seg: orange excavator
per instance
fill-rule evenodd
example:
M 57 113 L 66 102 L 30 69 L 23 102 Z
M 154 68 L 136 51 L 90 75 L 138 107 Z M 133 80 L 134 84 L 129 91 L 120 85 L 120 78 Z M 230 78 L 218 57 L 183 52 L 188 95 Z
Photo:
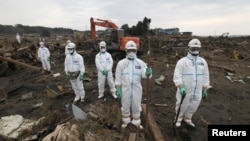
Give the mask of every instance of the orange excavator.
M 96 30 L 96 26 L 107 28 L 104 32 L 104 36 L 103 36 L 99 39 L 105 41 L 107 45 L 106 50 L 111 53 L 112 56 L 116 58 L 117 58 L 118 55 L 120 60 L 121 57 L 124 57 L 125 51 L 125 45 L 127 41 L 132 40 L 137 44 L 138 50 L 139 50 L 140 45 L 140 41 L 139 37 L 133 37 L 125 36 L 124 30 L 119 28 L 115 23 L 110 20 L 96 19 L 92 17 L 90 18 L 91 30 L 91 38 L 95 41 L 97 40 L 96 35 L 97 37 Z

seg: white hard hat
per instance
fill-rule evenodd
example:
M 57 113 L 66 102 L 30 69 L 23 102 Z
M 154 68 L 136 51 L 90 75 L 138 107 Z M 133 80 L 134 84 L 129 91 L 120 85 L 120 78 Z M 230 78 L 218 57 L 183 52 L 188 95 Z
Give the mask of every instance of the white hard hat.
M 130 40 L 131 41 L 129 41 L 125 44 L 125 48 L 126 50 L 129 49 L 136 49 L 137 51 L 136 43 L 135 42 Z
M 197 39 L 196 38 L 191 40 L 190 40 L 188 44 L 188 47 L 197 47 L 201 48 L 201 42 Z
M 105 41 L 101 41 L 99 44 L 99 47 L 106 47 L 106 42 Z
M 75 48 L 76 47 L 75 43 L 70 42 L 67 46 L 67 48 Z
M 66 43 L 68 44 L 71 43 L 70 39 L 69 41 L 68 39 Z
M 39 44 L 40 46 L 44 46 L 44 42 L 40 42 Z

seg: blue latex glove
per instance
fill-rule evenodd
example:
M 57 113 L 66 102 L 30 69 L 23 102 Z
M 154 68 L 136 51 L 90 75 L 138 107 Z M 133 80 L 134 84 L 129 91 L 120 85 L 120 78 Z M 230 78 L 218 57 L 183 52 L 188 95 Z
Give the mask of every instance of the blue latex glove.
M 208 94 L 207 91 L 207 89 L 203 89 L 202 92 L 202 98 L 206 99 Z
M 151 74 L 152 76 L 152 68 L 147 68 L 146 71 L 146 75 L 150 76 Z
M 185 86 L 184 88 L 183 86 L 179 88 L 179 91 L 182 96 L 186 94 Z
M 104 69 L 106 70 L 103 70 L 102 74 L 103 72 L 103 75 L 107 76 L 108 72 L 108 70 Z
M 117 99 L 121 99 L 122 93 L 122 91 L 120 87 L 119 87 L 117 88 L 116 89 L 116 96 L 119 98 Z
M 49 58 L 48 56 L 47 61 L 50 61 L 50 57 Z
M 80 74 L 79 76 L 79 80 L 82 81 L 84 80 L 84 74 Z

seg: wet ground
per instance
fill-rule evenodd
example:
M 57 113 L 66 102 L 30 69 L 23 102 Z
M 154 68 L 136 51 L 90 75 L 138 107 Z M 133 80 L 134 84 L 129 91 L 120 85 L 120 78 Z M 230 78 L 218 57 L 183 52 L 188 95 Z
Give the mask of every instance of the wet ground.
M 214 51 L 219 47 L 212 46 L 208 46 L 202 50 L 201 54 L 207 61 L 209 65 L 210 79 L 212 88 L 208 90 L 208 98 L 202 101 L 197 111 L 193 117 L 193 121 L 196 126 L 195 128 L 190 127 L 184 123 L 178 130 L 173 127 L 175 100 L 175 95 L 176 89 L 172 80 L 175 65 L 178 59 L 186 55 L 185 49 L 177 49 L 169 54 L 165 54 L 157 48 L 153 48 L 150 58 L 150 65 L 153 69 L 153 78 L 147 83 L 148 80 L 143 80 L 143 98 L 142 103 L 147 103 L 147 98 L 149 101 L 149 110 L 154 117 L 165 139 L 171 141 L 207 141 L 207 126 L 210 124 L 217 124 L 221 125 L 228 124 L 250 124 L 250 89 L 250 82 L 249 75 L 250 62 L 248 58 L 240 59 L 236 59 L 232 58 L 233 54 L 228 55 L 225 48 L 224 52 L 217 54 Z M 55 119 L 57 123 L 69 116 L 65 107 L 69 103 L 74 99 L 74 95 L 71 91 L 57 98 L 48 98 L 46 86 L 50 83 L 55 83 L 64 86 L 65 90 L 70 90 L 70 83 L 65 78 L 63 72 L 63 63 L 64 59 L 54 55 L 52 58 L 52 74 L 46 74 L 27 68 L 22 68 L 17 70 L 13 70 L 9 76 L 4 77 L 0 77 L 1 102 L 0 105 L 0 117 L 16 114 L 22 115 L 26 118 L 38 119 L 49 114 L 51 111 L 60 111 L 61 115 Z M 86 55 L 85 60 L 86 72 L 84 84 L 86 95 L 86 99 L 84 103 L 77 103 L 78 106 L 83 108 L 91 104 L 97 105 L 101 103 L 108 106 L 115 105 L 120 106 L 120 101 L 112 98 L 107 89 L 105 99 L 98 100 L 97 79 L 93 56 L 84 54 L 82 56 Z M 227 78 L 228 72 L 233 73 L 235 79 L 240 80 L 232 82 Z M 165 78 L 160 84 L 155 83 L 155 79 L 159 78 L 162 74 Z M 38 103 L 43 103 L 43 107 L 36 109 L 31 106 Z M 140 57 L 147 63 L 147 56 L 144 55 Z M 23 96 L 31 93 L 31 97 L 25 99 Z M 56 73 L 61 73 L 60 77 L 52 77 Z M 41 64 L 37 63 L 33 65 L 40 67 Z M 143 125 L 145 126 L 145 120 L 143 119 Z M 152 140 L 149 136 L 146 140 Z M 149 87 L 149 91 L 147 91 L 146 87 Z M 248 43 L 248 52 L 250 47 Z M 175 56 L 176 52 L 180 54 Z

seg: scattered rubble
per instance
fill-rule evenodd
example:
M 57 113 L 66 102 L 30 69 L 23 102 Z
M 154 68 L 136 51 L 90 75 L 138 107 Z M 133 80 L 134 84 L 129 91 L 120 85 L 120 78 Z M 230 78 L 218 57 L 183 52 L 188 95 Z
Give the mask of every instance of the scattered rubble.
M 176 136 L 172 134 L 172 124 L 174 117 L 174 109 L 176 88 L 173 84 L 172 79 L 173 70 L 178 59 L 186 55 L 186 46 L 190 37 L 151 36 L 151 62 L 153 70 L 153 77 L 150 81 L 151 91 L 150 98 L 145 100 L 145 93 L 143 99 L 143 104 L 149 100 L 150 121 L 145 119 L 145 107 L 143 107 L 142 116 L 142 122 L 144 126 L 149 124 L 150 130 L 139 130 L 131 124 L 125 129 L 120 128 L 121 122 L 120 101 L 112 98 L 108 89 L 105 90 L 106 96 L 102 99 L 98 100 L 97 76 L 94 63 L 94 57 L 97 52 L 89 47 L 89 43 L 80 42 L 76 49 L 83 55 L 86 66 L 86 72 L 84 82 L 84 86 L 86 93 L 86 99 L 84 103 L 71 104 L 74 95 L 69 82 L 65 79 L 63 66 L 64 58 L 64 44 L 50 40 L 49 45 L 52 55 L 52 73 L 42 73 L 41 69 L 41 63 L 36 60 L 37 41 L 23 40 L 20 44 L 16 40 L 0 39 L 0 80 L 2 83 L 0 87 L 0 116 L 3 118 L 14 115 L 19 115 L 24 117 L 33 121 L 40 121 L 29 128 L 28 128 L 18 135 L 12 136 L 8 133 L 0 133 L 3 138 L 16 138 L 26 140 L 41 140 L 46 141 L 52 138 L 57 138 L 57 140 L 83 140 L 90 141 L 99 140 L 118 141 L 116 140 L 127 141 L 176 140 Z M 214 89 L 209 89 L 209 102 L 203 104 L 200 111 L 194 116 L 194 120 L 202 130 L 198 131 L 191 131 L 190 135 L 180 135 L 180 138 L 188 136 L 190 138 L 197 138 L 193 141 L 204 140 L 206 133 L 203 132 L 208 124 L 219 122 L 225 123 L 229 121 L 232 122 L 249 123 L 249 118 L 239 117 L 236 115 L 242 115 L 236 108 L 242 106 L 232 101 L 241 99 L 241 104 L 247 106 L 245 99 L 249 93 L 246 89 L 249 85 L 249 70 L 250 37 L 243 37 L 231 38 L 230 36 L 222 37 L 200 37 L 202 44 L 202 49 L 201 54 L 207 61 L 209 65 L 212 85 Z M 228 108 L 233 109 L 229 117 L 225 120 L 219 114 L 209 115 L 213 113 L 223 113 Z M 234 94 L 241 90 L 241 96 L 234 96 Z M 142 46 L 147 44 L 146 39 L 142 39 Z M 147 56 L 145 55 L 140 57 L 145 61 Z M 249 111 L 246 112 L 246 117 L 249 117 Z M 237 87 L 235 91 L 232 91 L 233 87 Z M 145 88 L 145 82 L 143 82 L 143 88 Z M 229 104 L 224 106 L 223 104 L 229 102 Z M 234 81 L 241 82 L 232 84 Z M 229 96 L 226 98 L 222 96 Z

